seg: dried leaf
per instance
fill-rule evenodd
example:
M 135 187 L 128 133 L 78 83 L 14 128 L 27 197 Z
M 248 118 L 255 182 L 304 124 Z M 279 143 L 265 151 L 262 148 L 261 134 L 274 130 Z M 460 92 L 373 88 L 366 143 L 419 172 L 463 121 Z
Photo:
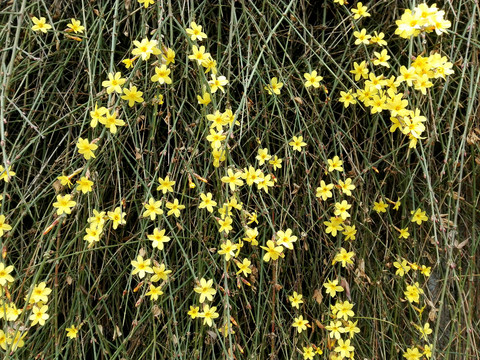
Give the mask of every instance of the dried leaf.
M 344 277 L 343 279 L 342 277 L 340 285 L 341 286 L 344 288 L 345 292 L 346 295 L 349 301 L 351 301 L 351 297 L 349 284 Z
M 315 289 L 313 296 L 313 297 L 317 303 L 321 304 L 323 300 L 323 296 L 321 290 L 322 289 Z
M 208 330 L 207 333 L 213 340 L 216 340 L 217 339 L 217 335 L 214 331 Z
M 456 240 L 454 246 L 458 249 L 462 249 L 464 246 L 468 244 L 469 240 L 470 239 L 465 239 L 467 240 L 462 241 L 464 242 L 458 243 Z
M 299 97 L 294 97 L 295 102 L 296 102 L 301 105 L 303 105 L 303 100 Z

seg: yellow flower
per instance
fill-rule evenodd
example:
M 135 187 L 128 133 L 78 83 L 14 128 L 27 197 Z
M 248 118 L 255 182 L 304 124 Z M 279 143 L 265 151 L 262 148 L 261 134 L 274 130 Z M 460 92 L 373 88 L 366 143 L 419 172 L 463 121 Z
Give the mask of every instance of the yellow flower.
M 84 194 L 92 191 L 92 187 L 94 183 L 94 182 L 89 180 L 89 179 L 84 176 L 79 180 L 75 182 L 78 184 L 76 188 L 77 191 L 81 191 Z
M 423 354 L 427 359 L 431 358 L 432 354 L 432 346 L 430 345 L 425 345 Z
M 209 191 L 206 195 L 203 193 L 200 194 L 201 202 L 198 207 L 201 209 L 206 208 L 211 214 L 213 211 L 213 207 L 217 205 L 217 202 L 212 199 L 212 195 Z
M 26 330 L 22 335 L 22 331 L 14 330 L 13 327 L 10 331 L 10 333 L 6 339 L 6 340 L 10 346 L 10 350 L 15 352 L 17 348 L 20 348 L 24 346 L 24 339 L 27 334 Z
M 224 183 L 228 184 L 231 190 L 235 192 L 236 186 L 241 186 L 245 183 L 239 178 L 242 176 L 242 172 L 236 172 L 234 173 L 232 169 L 228 169 L 227 172 L 227 176 L 222 177 L 221 180 Z
M 9 182 L 12 177 L 16 175 L 16 173 L 11 170 L 11 166 L 8 166 L 6 170 L 1 164 L 0 166 L 0 180 L 4 180 L 7 184 Z
M 149 202 L 144 204 L 145 209 L 147 210 L 143 212 L 142 216 L 145 217 L 150 217 L 152 221 L 156 219 L 156 215 L 162 215 L 164 210 L 160 209 L 162 203 L 161 201 L 157 201 L 152 197 L 150 197 Z
M 345 358 L 343 357 L 349 358 L 351 353 L 352 352 L 356 349 L 354 347 L 350 345 L 350 339 L 348 339 L 344 341 L 343 339 L 339 339 L 338 342 L 338 346 L 333 350 L 341 356 L 339 357 Z
M 399 229 L 399 238 L 401 238 L 408 239 L 408 238 L 410 235 L 408 231 L 408 228 L 402 228 L 404 229 Z
M 138 260 L 133 260 L 132 259 L 131 264 L 134 268 L 132 272 L 132 275 L 138 274 L 141 280 L 145 277 L 146 273 L 152 273 L 154 272 L 152 268 L 150 267 L 151 261 L 152 260 L 148 259 L 144 260 L 142 256 L 138 254 L 137 259 Z
M 269 164 L 272 165 L 274 170 L 276 170 L 280 168 L 282 168 L 282 159 L 275 155 L 273 159 L 269 161 Z
M 344 228 L 345 231 L 341 233 L 344 235 L 345 235 L 345 241 L 351 240 L 355 240 L 357 231 L 355 225 L 351 226 L 349 225 L 345 225 Z
M 211 80 L 208 81 L 208 85 L 209 83 L 211 93 L 215 93 L 219 88 L 222 92 L 225 92 L 224 87 L 224 86 L 228 84 L 228 81 L 225 76 L 220 76 L 217 78 L 215 74 L 212 74 L 211 76 Z
M 396 272 L 395 274 L 400 276 L 402 277 L 407 273 L 409 272 L 411 268 L 408 263 L 404 258 L 401 263 L 399 262 L 394 262 L 393 264 L 395 268 L 397 268 Z
M 210 56 L 209 56 L 201 62 L 201 64 L 205 69 L 205 74 L 206 74 L 211 71 L 212 73 L 216 75 L 218 71 L 217 68 L 217 63 L 210 55 Z
M 428 267 L 424 265 L 421 265 L 420 271 L 424 276 L 429 277 L 431 274 L 431 267 Z
M 368 10 L 367 6 L 363 6 L 362 2 L 358 2 L 357 4 L 357 8 L 356 9 L 354 8 L 352 9 L 352 13 L 354 13 L 354 19 L 358 19 L 362 17 L 369 17 L 370 15 L 371 14 L 366 11 Z
M 218 110 L 217 110 L 212 114 L 207 114 L 206 116 L 207 120 L 211 121 L 213 123 L 209 126 L 212 128 L 216 128 L 217 131 L 222 131 L 223 127 L 225 124 L 225 119 L 222 113 Z
M 93 244 L 96 242 L 100 241 L 100 239 L 101 233 L 103 229 L 101 225 L 94 224 L 92 223 L 89 228 L 86 229 L 86 234 L 83 239 L 88 242 L 89 242 L 89 247 L 94 245 Z
M 310 347 L 303 347 L 303 356 L 304 360 L 313 360 L 314 358 L 315 353 L 314 352 L 313 347 L 309 346 Z
M 353 262 L 352 257 L 355 255 L 354 252 L 348 252 L 343 248 L 341 248 L 340 252 L 336 254 L 336 255 L 333 261 L 332 260 L 332 264 L 333 266 L 336 262 L 340 262 L 342 263 L 342 267 L 346 267 L 346 264 L 353 264 Z
M 292 306 L 293 307 L 299 309 L 299 305 L 303 303 L 303 299 L 302 301 L 303 296 L 295 291 L 294 291 L 292 295 L 288 297 L 289 300 Z
M 139 4 L 143 4 L 144 6 L 144 8 L 148 8 L 149 5 L 154 4 L 154 0 L 137 0 Z
M 198 318 L 200 314 L 199 311 L 199 307 L 195 306 L 190 306 L 190 308 L 188 312 L 186 313 L 193 319 Z
M 31 326 L 33 326 L 37 324 L 37 323 L 42 326 L 45 325 L 45 321 L 49 318 L 49 315 L 45 313 L 49 310 L 47 305 L 44 305 L 40 307 L 34 306 L 32 310 L 32 315 L 28 318 L 33 321 L 32 322 Z
M 417 328 L 419 331 L 422 339 L 426 341 L 428 336 L 428 335 L 432 334 L 433 330 L 430 328 L 430 324 L 428 323 L 429 322 L 425 323 L 423 327 L 417 325 Z
M 12 227 L 8 224 L 5 222 L 5 218 L 6 219 L 4 215 L 0 215 L 0 237 L 2 237 L 5 231 L 8 231 L 12 229 Z
M 230 216 L 226 216 L 224 220 L 220 219 L 218 221 L 220 226 L 219 230 L 220 234 L 222 231 L 225 231 L 226 235 L 227 234 L 234 228 L 230 225 L 234 222 Z
M 288 144 L 293 147 L 294 152 L 295 150 L 301 152 L 303 147 L 307 145 L 308 144 L 303 141 L 303 136 L 297 136 L 299 137 L 293 136 L 292 141 Z
M 404 294 L 409 302 L 419 303 L 419 299 L 421 294 L 423 294 L 423 290 L 419 287 L 418 281 L 417 283 L 416 281 L 414 285 L 407 285 L 406 292 L 405 290 Z
M 335 304 L 336 314 L 337 319 L 342 319 L 342 318 L 346 321 L 347 321 L 349 317 L 353 317 L 355 315 L 353 311 L 351 310 L 353 307 L 353 303 L 352 305 L 349 301 L 346 301 L 342 302 L 338 302 Z
M 326 293 L 330 295 L 331 297 L 335 297 L 337 292 L 343 292 L 344 290 L 344 288 L 343 287 L 338 285 L 338 280 L 332 280 L 334 281 L 327 280 L 328 282 L 323 284 L 323 285 L 326 289 Z
M 243 272 L 243 273 L 245 277 L 249 274 L 253 272 L 252 271 L 250 268 L 251 263 L 246 257 L 241 264 L 239 261 L 235 260 L 236 265 L 239 267 L 239 271 L 237 271 L 237 275 Z
M 72 324 L 70 328 L 66 328 L 67 334 L 66 336 L 71 339 L 72 339 L 76 338 L 79 331 L 79 328 L 75 327 L 76 326 Z
M 171 72 L 172 71 L 165 66 L 167 65 L 163 65 L 160 67 L 155 67 L 155 75 L 152 76 L 151 79 L 152 82 L 159 82 L 159 84 L 172 84 L 172 80 L 169 76 Z
M 189 55 L 188 58 L 192 60 L 196 60 L 198 64 L 202 64 L 203 62 L 204 61 L 210 58 L 210 54 L 205 52 L 205 46 L 203 46 L 197 47 L 195 44 L 194 46 L 193 44 L 192 49 L 193 54 Z
M 359 64 L 356 62 L 354 62 L 354 70 L 350 70 L 350 74 L 351 73 L 355 75 L 355 81 L 359 81 L 361 79 L 359 78 L 367 79 L 369 71 L 367 65 L 365 61 L 363 61 Z
M 371 35 L 366 34 L 366 29 L 362 29 L 359 33 L 359 31 L 354 31 L 353 34 L 356 39 L 355 41 L 355 45 L 366 44 L 367 46 L 370 42 Z
M 387 207 L 388 209 L 388 204 L 386 204 L 381 198 L 379 202 L 374 202 L 373 210 L 377 212 L 377 213 L 386 212 Z
M 165 229 L 160 230 L 156 228 L 155 227 L 153 234 L 149 235 L 147 235 L 147 238 L 152 241 L 152 244 L 153 248 L 158 248 L 159 250 L 163 250 L 164 248 L 164 243 L 171 241 L 170 237 L 166 236 L 165 233 Z
M 48 32 L 46 31 L 52 28 L 52 26 L 48 24 L 46 24 L 46 19 L 43 17 L 42 16 L 39 20 L 37 17 L 32 17 L 32 22 L 36 25 L 33 25 L 31 29 L 36 32 L 36 31 L 40 31 L 44 33 Z
M 124 88 L 123 91 L 125 95 L 120 96 L 123 100 L 127 100 L 128 102 L 129 107 L 133 107 L 136 101 L 137 102 L 141 103 L 145 100 L 141 97 L 144 93 L 140 91 L 138 91 L 136 86 L 132 86 L 128 89 Z
M 100 107 L 99 109 L 97 103 L 95 103 L 95 110 L 90 112 L 91 119 L 92 117 L 91 122 L 90 124 L 92 128 L 95 128 L 97 125 L 100 119 L 102 119 L 104 116 L 108 111 L 108 109 L 104 107 Z
M 113 92 L 122 93 L 122 89 L 121 87 L 126 81 L 126 79 L 121 77 L 121 73 L 119 72 L 114 73 L 116 74 L 110 73 L 108 75 L 108 80 L 103 81 L 102 84 L 103 87 L 107 88 L 107 94 L 111 94 Z
M 126 69 L 128 69 L 132 68 L 134 61 L 138 58 L 136 57 L 132 58 L 127 58 L 123 60 L 122 61 L 122 62 L 125 66 Z
M 121 207 L 116 207 L 114 211 L 109 211 L 108 214 L 107 213 L 109 219 L 113 221 L 113 229 L 117 229 L 118 225 L 122 225 L 126 224 L 126 222 L 124 218 L 126 214 L 127 213 L 122 212 Z
M 414 211 L 410 211 L 413 216 L 411 220 L 411 222 L 416 222 L 420 226 L 423 221 L 428 221 L 428 217 L 426 215 L 426 211 L 423 211 L 419 208 Z
M 254 246 L 258 245 L 258 240 L 257 242 L 256 238 L 259 234 L 257 228 L 251 229 L 252 228 L 247 228 L 245 232 L 245 237 L 241 240 L 248 242 L 250 242 L 252 246 Z
M 14 266 L 11 265 L 6 267 L 5 268 L 5 264 L 0 262 L 0 284 L 1 286 L 5 286 L 7 283 L 8 282 L 13 282 L 14 280 L 14 278 L 9 274 L 14 270 Z
M 193 289 L 196 293 L 200 294 L 200 298 L 199 300 L 202 304 L 205 300 L 212 301 L 213 297 L 216 293 L 216 289 L 212 288 L 213 283 L 213 279 L 208 280 L 208 281 L 203 278 L 201 278 L 198 286 Z
M 222 143 L 221 142 L 226 139 L 226 135 L 223 134 L 223 130 L 217 131 L 214 130 L 216 129 L 210 128 L 210 136 L 209 134 L 206 138 L 211 144 L 212 148 L 217 149 L 221 147 L 222 145 Z
M 358 322 L 358 321 L 353 322 L 349 320 L 347 324 L 344 328 L 344 333 L 349 333 L 349 337 L 352 338 L 355 334 L 360 332 L 360 329 L 356 326 Z
M 344 183 L 342 180 L 339 180 L 339 185 L 343 193 L 348 196 L 351 196 L 351 190 L 353 190 L 356 188 L 355 185 L 352 184 L 352 179 L 348 178 L 347 178 Z
M 167 217 L 173 214 L 176 218 L 180 217 L 180 210 L 186 209 L 185 208 L 185 206 L 180 204 L 179 203 L 178 199 L 174 199 L 174 202 L 168 202 L 167 201 L 166 206 L 169 210 L 167 213 Z
M 219 317 L 219 315 L 216 311 L 217 309 L 218 308 L 214 306 L 210 308 L 209 305 L 204 304 L 203 308 L 203 312 L 199 314 L 199 318 L 200 317 L 204 319 L 204 325 L 212 326 L 213 324 L 213 320 Z
M 33 289 L 30 297 L 29 304 L 40 303 L 44 303 L 48 302 L 48 295 L 50 295 L 52 291 L 52 289 L 47 287 L 45 282 L 40 282 L 38 285 L 36 284 Z
M 353 93 L 352 90 L 348 90 L 348 92 L 340 91 L 340 97 L 339 101 L 343 103 L 345 108 L 349 108 L 347 107 L 351 104 L 356 104 L 356 99 L 355 101 L 356 94 Z
M 166 270 L 166 268 L 164 264 L 163 263 L 158 267 L 154 266 L 153 269 L 155 275 L 153 275 L 150 279 L 151 283 L 156 282 L 160 280 L 164 280 L 165 282 L 168 278 L 168 275 L 173 271 L 171 270 Z
M 211 102 L 211 98 L 209 93 L 204 91 L 203 96 L 197 95 L 197 99 L 199 104 L 203 105 L 207 105 Z
M 152 301 L 157 300 L 160 295 L 163 295 L 162 287 L 160 286 L 157 287 L 150 283 L 149 290 L 145 295 L 150 297 Z
M 331 233 L 333 235 L 332 236 L 336 237 L 338 232 L 343 230 L 342 223 L 343 225 L 343 219 L 342 219 L 338 217 L 330 217 L 330 221 L 324 221 L 324 225 L 328 226 L 327 227 L 326 230 L 325 230 L 327 234 Z
M 221 249 L 221 250 L 218 251 L 218 254 L 223 255 L 225 255 L 225 260 L 228 261 L 233 257 L 235 257 L 235 252 L 238 248 L 238 244 L 234 244 L 229 240 L 226 241 L 226 242 L 220 245 Z
M 219 167 L 221 162 L 225 161 L 226 156 L 225 153 L 226 153 L 225 150 L 215 149 L 214 148 L 212 152 L 213 162 L 213 166 L 215 167 Z
M 380 52 L 382 53 L 374 52 L 375 57 L 376 55 L 376 59 L 374 59 L 373 63 L 378 66 L 379 65 L 386 66 L 384 67 L 390 68 L 390 64 L 389 66 L 388 61 L 390 58 L 391 57 L 387 54 L 387 50 L 385 49 Z
M 258 223 L 258 217 L 256 212 L 255 212 L 251 214 L 246 213 L 248 214 L 247 215 L 249 220 L 247 224 L 252 224 L 254 221 L 257 225 Z
M 154 97 L 155 101 L 158 102 L 159 105 L 163 105 L 164 103 L 164 96 L 162 94 L 158 94 L 158 95 Z
M 207 38 L 207 35 L 203 32 L 202 31 L 202 27 L 201 25 L 197 25 L 195 22 L 191 22 L 190 24 L 190 28 L 188 28 L 187 27 L 186 32 L 190 37 L 192 41 L 199 40 L 197 41 L 202 41 L 202 40 Z
M 163 55 L 162 54 L 163 59 L 165 59 L 167 67 L 170 63 L 175 63 L 175 52 L 173 49 L 169 48 L 168 47 Z
M 329 172 L 337 171 L 341 172 L 344 171 L 343 166 L 343 162 L 338 156 L 334 156 L 333 159 L 327 159 L 327 162 L 329 166 L 328 171 Z
M 271 159 L 271 155 L 268 154 L 268 149 L 266 148 L 263 149 L 259 149 L 258 152 L 258 156 L 257 154 L 256 158 L 259 162 L 259 165 L 264 165 L 265 162 Z
M 104 211 L 102 211 L 100 212 L 95 209 L 93 209 L 93 216 L 88 218 L 87 221 L 91 224 L 99 227 L 103 227 L 104 224 L 106 219 L 106 215 Z
M 54 202 L 53 205 L 57 209 L 56 213 L 58 214 L 56 215 L 62 215 L 63 213 L 68 214 L 66 215 L 71 214 L 71 208 L 72 208 L 76 205 L 75 201 L 71 200 L 71 194 L 64 195 L 66 196 L 57 195 L 57 202 Z
M 163 179 L 160 176 L 158 179 L 159 184 L 161 184 L 157 187 L 157 191 L 162 191 L 164 195 L 165 194 L 168 192 L 173 192 L 173 185 L 175 185 L 175 181 L 171 181 L 168 175 Z
M 341 203 L 337 202 L 335 204 L 335 208 L 334 215 L 338 216 L 344 220 L 351 216 L 350 215 L 348 212 L 352 205 L 347 203 L 347 201 L 343 200 Z
M 117 126 L 125 126 L 125 122 L 122 120 L 117 118 L 116 115 L 117 115 L 115 111 L 112 111 L 111 113 L 107 111 L 106 116 L 100 119 L 99 118 L 99 122 L 103 124 L 112 134 L 116 134 L 117 130 Z
M 398 210 L 401 204 L 400 199 L 398 199 L 394 204 L 394 205 L 393 209 L 396 210 Z
M 272 180 L 272 176 L 269 174 L 262 178 L 257 182 L 257 186 L 259 190 L 263 189 L 267 194 L 268 192 L 269 187 L 273 187 L 275 183 Z
M 266 251 L 265 256 L 264 254 L 263 259 L 265 262 L 269 262 L 271 258 L 272 260 L 276 260 L 280 257 L 284 257 L 282 253 L 284 248 L 281 246 L 275 246 L 275 244 L 272 240 L 268 240 L 267 242 L 267 246 L 259 246 Z
M 79 154 L 82 154 L 87 161 L 91 158 L 95 158 L 95 156 L 94 152 L 98 147 L 98 145 L 89 142 L 88 139 L 82 139 L 80 136 L 76 145 L 78 149 Z
M 330 321 L 330 324 L 327 326 L 325 326 L 326 330 L 328 330 L 329 334 L 329 337 L 333 339 L 334 338 L 338 340 L 341 338 L 341 333 L 345 332 L 344 331 L 344 329 L 342 326 L 342 322 L 340 321 Z
M 73 18 L 71 19 L 71 23 L 67 24 L 68 29 L 69 28 L 68 32 L 83 33 L 83 32 L 85 28 L 86 27 L 82 26 L 80 21 Z
M 272 95 L 274 94 L 279 95 L 280 93 L 280 91 L 284 84 L 282 82 L 278 82 L 278 81 L 277 77 L 273 77 L 270 81 L 270 84 L 264 87 L 264 89 L 269 93 L 267 94 Z
M 289 227 L 285 232 L 283 231 L 278 231 L 276 234 L 277 239 L 276 244 L 279 245 L 283 246 L 288 249 L 293 250 L 293 243 L 297 241 L 297 236 L 292 235 L 292 231 Z
M 298 318 L 294 318 L 294 322 L 291 326 L 297 328 L 298 333 L 301 333 L 302 331 L 307 329 L 307 326 L 306 326 L 309 322 L 308 320 L 304 320 L 302 315 L 301 314 Z
M 134 40 L 133 43 L 136 47 L 132 50 L 132 55 L 136 56 L 135 57 L 134 59 L 140 56 L 144 60 L 148 60 L 152 54 L 157 55 L 162 52 L 156 47 L 159 41 L 155 40 L 148 40 L 148 38 L 144 38 L 141 42 L 137 40 Z
M 313 86 L 313 87 L 317 88 L 321 85 L 320 84 L 319 82 L 323 80 L 323 77 L 317 75 L 317 72 L 318 71 L 314 70 L 310 73 L 305 73 L 304 76 L 306 80 L 305 85 L 306 88 Z
M 419 352 L 418 348 L 414 347 L 410 348 L 407 348 L 407 352 L 403 354 L 403 357 L 407 359 L 405 360 L 418 360 L 421 358 L 422 354 L 422 353 Z
M 328 185 L 322 180 L 321 179 L 320 187 L 317 187 L 316 192 L 316 197 L 318 198 L 322 198 L 324 201 L 333 196 L 332 192 L 329 190 L 333 189 L 334 184 L 328 184 Z
M 387 44 L 388 43 L 384 40 L 385 34 L 382 32 L 381 31 L 378 35 L 377 31 L 375 31 L 374 34 L 370 40 L 371 45 L 372 44 L 376 44 L 382 46 L 386 46 Z

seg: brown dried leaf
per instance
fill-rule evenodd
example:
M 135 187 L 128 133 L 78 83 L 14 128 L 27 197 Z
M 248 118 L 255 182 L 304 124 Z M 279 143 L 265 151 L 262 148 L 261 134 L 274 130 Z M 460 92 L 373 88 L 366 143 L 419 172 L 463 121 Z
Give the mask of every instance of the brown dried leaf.
M 346 279 L 342 277 L 340 285 L 341 286 L 344 288 L 345 292 L 346 295 L 349 301 L 351 301 L 351 297 L 349 284 L 346 280 Z
M 323 300 L 323 296 L 321 290 L 322 289 L 315 289 L 313 296 L 313 297 L 317 303 L 321 304 Z
M 458 249 L 462 249 L 464 246 L 468 244 L 469 240 L 470 239 L 465 239 L 467 240 L 462 241 L 464 242 L 458 243 L 456 240 L 454 246 Z

